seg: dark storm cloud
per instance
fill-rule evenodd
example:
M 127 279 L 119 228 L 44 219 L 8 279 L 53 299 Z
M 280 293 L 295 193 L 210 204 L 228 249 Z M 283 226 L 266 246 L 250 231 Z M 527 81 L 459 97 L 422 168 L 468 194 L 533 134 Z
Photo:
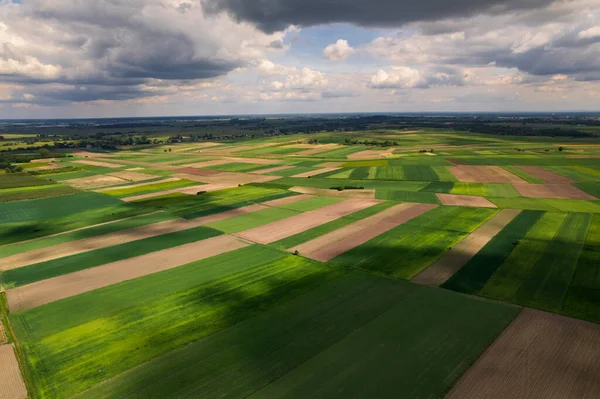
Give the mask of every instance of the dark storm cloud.
M 553 3 L 553 0 L 424 0 L 417 1 L 411 0 L 204 0 L 204 9 L 210 13 L 228 12 L 239 20 L 252 23 L 265 32 L 272 32 L 285 29 L 288 25 L 308 26 L 332 23 L 349 23 L 368 27 L 397 26 L 414 21 L 431 21 L 457 17 L 466 17 L 482 13 L 499 14 L 506 12 L 541 8 Z

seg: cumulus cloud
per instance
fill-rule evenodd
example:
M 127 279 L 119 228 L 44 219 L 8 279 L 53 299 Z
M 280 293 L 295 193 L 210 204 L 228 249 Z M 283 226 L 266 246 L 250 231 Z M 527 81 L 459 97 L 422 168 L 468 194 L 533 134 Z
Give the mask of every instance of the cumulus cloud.
M 325 48 L 323 53 L 326 58 L 333 61 L 342 61 L 347 59 L 354 51 L 354 50 L 349 44 L 347 40 L 339 39 L 334 43 L 329 45 Z
M 380 69 L 372 76 L 369 83 L 369 87 L 376 89 L 396 89 L 419 88 L 428 88 L 432 86 L 461 86 L 465 84 L 465 77 L 463 72 L 457 69 L 450 67 L 437 67 L 423 71 L 419 71 L 408 67 L 396 66 L 391 68 L 391 72 Z
M 410 22 L 438 20 L 446 18 L 471 16 L 482 13 L 499 14 L 514 11 L 540 8 L 554 2 L 552 0 L 422 0 L 417 2 L 410 0 L 248 0 L 204 0 L 203 4 L 206 10 L 211 13 L 227 12 L 239 20 L 253 23 L 265 32 L 273 32 L 284 29 L 289 25 L 306 26 L 344 22 L 368 27 L 379 26 L 399 26 Z

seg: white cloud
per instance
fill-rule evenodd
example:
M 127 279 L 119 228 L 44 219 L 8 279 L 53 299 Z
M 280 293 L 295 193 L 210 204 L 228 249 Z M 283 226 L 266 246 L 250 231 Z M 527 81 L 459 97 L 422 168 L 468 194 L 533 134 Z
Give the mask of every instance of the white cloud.
M 578 37 L 584 39 L 588 39 L 600 37 L 600 26 L 596 26 L 585 30 L 578 33 Z
M 378 70 L 371 78 L 370 83 L 370 87 L 379 89 L 386 88 L 415 88 L 421 79 L 421 74 L 417 70 L 406 67 L 393 67 L 391 72 L 387 72 L 381 69 Z
M 347 40 L 339 39 L 334 43 L 329 45 L 325 48 L 323 53 L 325 57 L 330 60 L 337 61 L 343 61 L 347 59 L 355 50 L 349 45 Z

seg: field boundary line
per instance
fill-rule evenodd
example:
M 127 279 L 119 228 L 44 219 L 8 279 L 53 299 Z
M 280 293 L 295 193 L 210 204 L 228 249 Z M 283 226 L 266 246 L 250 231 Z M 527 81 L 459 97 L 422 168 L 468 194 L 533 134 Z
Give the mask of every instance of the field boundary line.
M 446 282 L 465 265 L 517 216 L 521 213 L 521 210 L 507 209 L 503 209 L 482 224 L 453 247 L 444 253 L 436 260 L 411 279 L 411 282 L 422 285 L 439 286 Z

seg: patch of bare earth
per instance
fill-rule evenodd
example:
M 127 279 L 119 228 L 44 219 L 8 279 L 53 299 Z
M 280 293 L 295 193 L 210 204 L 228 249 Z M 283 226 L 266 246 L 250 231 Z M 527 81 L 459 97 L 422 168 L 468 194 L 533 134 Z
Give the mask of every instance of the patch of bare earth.
M 439 258 L 411 280 L 414 283 L 433 286 L 438 286 L 444 283 L 467 263 L 496 235 L 521 212 L 520 210 L 504 209 L 498 213 L 445 253 Z
M 114 176 L 102 175 L 97 175 L 93 176 L 66 180 L 61 183 L 67 184 L 73 187 L 80 189 L 88 189 L 101 187 L 112 186 L 127 183 L 127 181 Z
M 103 188 L 95 190 L 97 192 L 102 192 L 119 189 L 117 190 L 126 189 L 127 189 L 152 185 L 164 183 L 181 180 L 181 179 L 175 177 L 165 179 L 156 181 L 134 184 L 124 186 Z
M 460 166 L 452 166 L 448 167 L 452 174 L 461 182 L 493 183 L 522 183 L 526 182 L 517 176 L 498 166 L 472 166 L 462 165 Z
M 197 176 L 209 176 L 221 173 L 221 171 L 216 170 L 204 169 L 200 169 L 188 167 L 183 167 L 185 168 L 180 168 L 174 169 L 175 172 L 194 175 Z
M 597 198 L 583 191 L 576 187 L 569 184 L 514 184 L 514 186 L 521 196 L 531 198 L 544 198 L 567 199 L 592 200 L 596 200 Z
M 451 158 L 446 158 L 445 160 L 455 165 L 464 165 L 466 164 L 462 161 L 457 159 Z
M 115 164 L 111 163 L 98 161 L 80 160 L 75 160 L 77 161 L 73 161 L 73 162 L 86 165 L 103 167 L 112 168 L 119 168 L 125 166 L 123 165 Z
M 27 391 L 20 371 L 14 348 L 12 344 L 6 344 L 4 345 L 0 345 L 0 399 L 24 399 L 28 397 Z
M 313 145 L 312 148 L 294 154 L 294 156 L 301 156 L 299 157 L 314 155 L 323 152 L 327 151 L 332 150 L 341 146 L 342 145 L 336 144 L 325 144 L 321 145 Z
M 235 185 L 223 183 L 224 184 L 205 184 L 196 186 L 192 186 L 162 191 L 123 198 L 121 198 L 122 201 L 129 202 L 161 196 L 176 193 L 189 194 L 193 195 L 199 192 L 208 192 L 221 190 L 223 189 L 235 187 Z
M 260 183 L 280 179 L 280 176 L 268 175 L 259 175 L 246 173 L 228 172 L 221 172 L 217 174 L 204 176 L 198 176 L 183 174 L 177 174 L 176 177 L 186 178 L 186 179 L 208 183 L 217 184 L 228 184 L 236 186 L 239 184 L 256 183 L 256 182 Z
M 374 200 L 351 199 L 342 202 L 304 213 L 235 234 L 237 236 L 257 243 L 268 244 L 291 236 L 358 211 L 374 205 L 381 201 Z
M 569 183 L 574 182 L 574 180 L 556 173 L 550 171 L 538 166 L 517 166 L 517 168 L 523 171 L 528 174 L 545 181 L 547 183 Z
M 250 245 L 237 238 L 227 235 L 222 235 L 200 241 L 143 255 L 138 257 L 123 260 L 34 283 L 6 291 L 7 300 L 11 312 L 22 311 L 103 287 L 181 266 L 199 260 L 211 257 Z
M 486 351 L 450 391 L 446 399 L 594 399 L 600 396 L 600 325 L 531 309 L 524 309 L 516 319 Z
M 480 207 L 497 208 L 497 206 L 485 198 L 478 196 L 459 195 L 438 193 L 436 195 L 440 201 L 443 205 L 452 206 Z
M 290 177 L 299 178 L 307 178 L 312 176 L 316 176 L 322 174 L 338 170 L 341 169 L 338 167 L 325 167 L 327 168 L 323 168 L 308 172 L 301 173 Z
M 289 189 L 291 191 L 305 194 L 309 194 L 313 195 L 334 197 L 353 198 L 374 199 L 376 194 L 376 190 L 372 189 L 368 189 L 356 190 L 353 189 L 340 191 L 336 190 L 307 187 L 296 186 Z
M 431 204 L 423 204 L 403 203 L 383 211 L 375 215 L 359 221 L 290 249 L 288 251 L 293 252 L 297 250 L 300 255 L 319 261 L 325 262 L 390 230 L 438 206 Z
M 142 173 L 130 171 L 122 171 L 118 172 L 111 173 L 108 175 L 112 176 L 127 180 L 136 182 L 138 181 L 142 181 L 152 179 L 159 177 L 159 176 Z

